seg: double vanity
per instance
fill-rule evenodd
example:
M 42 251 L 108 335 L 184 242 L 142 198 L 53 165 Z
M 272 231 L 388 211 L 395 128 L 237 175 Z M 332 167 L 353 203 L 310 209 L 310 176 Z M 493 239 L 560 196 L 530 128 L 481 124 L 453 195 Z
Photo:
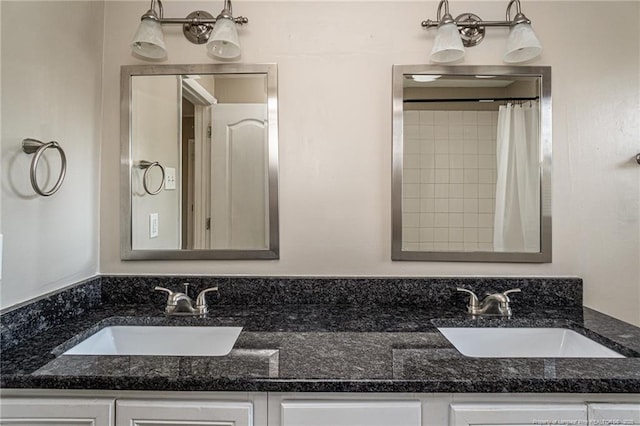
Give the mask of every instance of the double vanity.
M 574 278 L 537 279 L 443 278 L 302 278 L 118 277 L 102 276 L 2 315 L 2 424 L 15 424 L 20 419 L 40 419 L 38 424 L 53 424 L 60 418 L 94 419 L 94 425 L 138 425 L 168 421 L 172 424 L 303 426 L 320 425 L 402 425 L 537 424 L 585 424 L 594 419 L 620 420 L 620 424 L 640 424 L 640 329 L 582 306 L 582 280 Z M 167 295 L 153 290 L 158 285 L 179 293 L 188 280 L 192 297 L 214 285 L 220 292 L 208 294 L 208 315 L 166 315 Z M 468 314 L 469 297 L 456 288 L 497 294 L 516 287 L 522 291 L 508 296 L 511 317 Z M 574 421 L 570 423 L 548 423 L 556 420 Z

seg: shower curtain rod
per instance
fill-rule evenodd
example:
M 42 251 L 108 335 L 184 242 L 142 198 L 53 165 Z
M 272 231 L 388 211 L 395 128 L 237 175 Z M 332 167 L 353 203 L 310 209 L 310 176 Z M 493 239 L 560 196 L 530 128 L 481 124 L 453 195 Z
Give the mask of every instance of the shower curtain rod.
M 403 103 L 433 103 L 442 102 L 440 103 L 449 102 L 493 102 L 516 101 L 531 101 L 539 99 L 539 97 L 513 97 L 493 98 L 489 97 L 487 98 L 455 98 L 451 99 L 447 98 L 435 99 L 407 99 L 403 100 Z

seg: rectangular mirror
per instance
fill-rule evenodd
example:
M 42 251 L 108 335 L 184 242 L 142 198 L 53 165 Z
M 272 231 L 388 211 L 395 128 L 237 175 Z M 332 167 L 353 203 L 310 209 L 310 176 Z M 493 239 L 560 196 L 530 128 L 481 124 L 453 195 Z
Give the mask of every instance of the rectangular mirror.
M 121 185 L 121 259 L 277 259 L 279 255 L 278 230 L 278 154 L 277 65 L 217 64 L 213 65 L 163 65 L 123 66 L 121 72 Z
M 393 67 L 393 157 L 392 186 L 392 260 L 550 263 L 551 257 L 551 67 L 475 66 L 442 66 L 408 65 Z

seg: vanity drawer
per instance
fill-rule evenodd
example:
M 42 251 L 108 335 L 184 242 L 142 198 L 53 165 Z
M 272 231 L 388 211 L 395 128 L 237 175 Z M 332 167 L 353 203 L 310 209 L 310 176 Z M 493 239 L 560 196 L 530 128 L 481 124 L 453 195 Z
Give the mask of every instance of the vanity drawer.
M 116 407 L 116 426 L 144 426 L 167 424 L 174 426 L 184 426 L 197 424 L 201 426 L 253 426 L 253 404 L 249 402 L 231 402 L 180 400 L 118 400 Z
M 71 424 L 75 426 L 112 426 L 114 407 L 114 400 L 106 398 L 62 398 L 2 397 L 0 404 L 0 425 L 5 426 L 21 425 L 40 426 L 58 426 L 66 424 Z
M 421 405 L 419 401 L 297 401 L 281 401 L 281 426 L 421 426 Z

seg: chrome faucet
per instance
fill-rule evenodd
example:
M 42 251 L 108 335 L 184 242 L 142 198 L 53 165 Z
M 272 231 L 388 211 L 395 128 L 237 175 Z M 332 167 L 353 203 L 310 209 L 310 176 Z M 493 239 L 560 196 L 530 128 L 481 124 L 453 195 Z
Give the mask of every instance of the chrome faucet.
M 470 290 L 462 288 L 457 288 L 457 291 L 469 293 L 470 297 L 469 303 L 467 306 L 468 313 L 473 316 L 482 316 L 480 315 L 493 316 L 510 317 L 512 313 L 511 308 L 509 305 L 510 301 L 508 294 L 521 292 L 521 289 L 517 288 L 508 290 L 501 293 L 488 294 L 485 298 L 479 300 L 475 293 Z
M 207 292 L 218 291 L 218 287 L 214 287 L 203 290 L 198 295 L 194 306 L 194 300 L 188 296 L 189 283 L 184 283 L 185 288 L 185 292 L 173 292 L 172 290 L 162 287 L 156 286 L 153 290 L 167 292 L 168 294 L 167 304 L 165 308 L 165 313 L 170 316 L 205 316 L 208 312 L 208 308 L 205 296 Z

